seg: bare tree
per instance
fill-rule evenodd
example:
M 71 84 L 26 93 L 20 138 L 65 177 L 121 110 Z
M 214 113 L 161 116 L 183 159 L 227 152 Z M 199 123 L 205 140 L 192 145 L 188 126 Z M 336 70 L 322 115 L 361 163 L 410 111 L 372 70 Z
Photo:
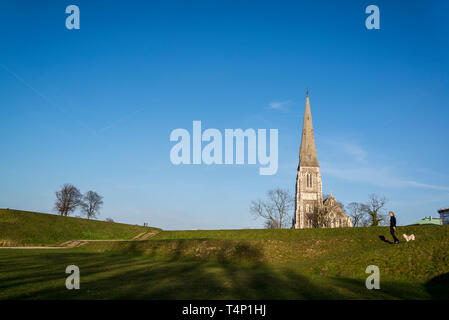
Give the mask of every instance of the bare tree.
M 387 200 L 384 196 L 380 196 L 376 194 L 371 194 L 368 201 L 364 206 L 364 210 L 365 212 L 368 216 L 370 218 L 371 226 L 376 226 L 384 224 L 386 222 L 385 205 L 387 201 Z
M 101 196 L 97 193 L 93 191 L 88 191 L 83 197 L 81 203 L 80 202 L 81 209 L 84 215 L 86 215 L 88 219 L 93 218 L 94 218 L 99 214 L 99 210 L 100 210 L 103 204 L 103 197 Z
M 327 205 L 320 206 L 314 207 L 312 211 L 308 213 L 306 213 L 306 217 L 309 221 L 311 228 L 328 228 L 333 226 L 336 222 L 336 214 L 341 207 L 342 211 L 343 205 L 339 202 L 335 201 L 333 202 L 327 203 Z
M 266 220 L 264 224 L 266 229 L 276 229 L 281 228 L 278 221 L 272 220 Z
M 353 222 L 353 227 L 365 227 L 370 225 L 371 223 L 370 218 L 367 214 L 367 211 L 366 204 L 359 203 L 355 202 L 351 202 L 347 207 L 348 209 Z
M 55 210 L 62 216 L 67 216 L 75 210 L 80 204 L 81 199 L 82 195 L 80 191 L 74 186 L 70 184 L 65 184 L 60 191 L 56 192 Z
M 251 202 L 250 211 L 256 218 L 261 217 L 266 219 L 265 226 L 267 228 L 284 228 L 289 226 L 291 221 L 291 212 L 293 208 L 294 200 L 290 192 L 278 188 L 267 192 L 268 199 L 265 201 L 259 200 Z
M 115 221 L 111 218 L 109 217 L 105 219 L 105 221 L 109 222 L 113 222 Z
M 314 206 L 313 211 L 309 212 L 306 213 L 306 218 L 308 219 L 311 228 L 323 228 L 330 227 L 332 224 L 332 220 L 328 212 L 327 208 L 323 206 L 324 207 L 315 207 Z

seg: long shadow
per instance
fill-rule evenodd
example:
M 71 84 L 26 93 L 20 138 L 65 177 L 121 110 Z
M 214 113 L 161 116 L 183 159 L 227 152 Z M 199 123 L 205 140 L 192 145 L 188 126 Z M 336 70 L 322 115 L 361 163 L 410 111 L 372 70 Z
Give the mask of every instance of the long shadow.
M 78 265 L 85 275 L 97 273 L 100 269 L 103 272 L 110 272 L 120 268 L 125 268 L 138 265 L 133 259 L 135 257 L 123 255 L 117 255 L 112 258 L 106 259 L 98 259 L 98 254 L 87 252 L 68 253 L 63 255 L 59 253 L 50 253 L 46 252 L 37 254 L 28 253 L 19 257 L 10 256 L 10 265 L 15 269 L 5 268 L 5 265 L 0 265 L 0 280 L 0 291 L 4 291 L 9 288 L 14 288 L 20 286 L 29 286 L 34 284 L 38 285 L 43 282 L 59 281 L 64 285 L 66 276 L 65 271 L 66 266 L 73 264 Z M 28 265 L 32 262 L 32 266 L 23 267 L 24 264 Z M 7 272 L 11 274 L 6 276 Z
M 393 242 L 386 239 L 385 236 L 381 235 L 379 235 L 379 239 L 384 242 L 386 243 L 393 244 Z
M 245 241 L 202 241 L 195 242 L 196 247 L 184 241 L 173 241 L 156 243 L 149 248 L 143 244 L 131 243 L 124 252 L 101 253 L 68 253 L 63 255 L 55 253 L 31 254 L 25 259 L 19 259 L 22 267 L 28 260 L 43 266 L 38 272 L 28 272 L 24 274 L 21 283 L 17 283 L 17 275 L 3 279 L 5 283 L 2 297 L 10 299 L 349 299 L 381 298 L 379 297 L 408 298 L 401 292 L 393 292 L 389 295 L 381 295 L 373 291 L 368 292 L 363 281 L 354 279 L 304 275 L 292 269 L 266 265 L 262 248 Z M 66 290 L 65 281 L 67 276 L 64 272 L 67 264 L 78 264 L 81 272 L 81 290 Z M 162 260 L 161 252 L 165 255 Z

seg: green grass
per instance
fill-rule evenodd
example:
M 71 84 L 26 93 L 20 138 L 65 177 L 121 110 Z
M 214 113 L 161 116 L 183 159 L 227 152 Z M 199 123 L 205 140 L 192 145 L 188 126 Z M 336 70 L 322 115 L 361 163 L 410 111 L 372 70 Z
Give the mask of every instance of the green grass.
M 381 241 L 379 236 L 390 238 L 388 227 L 293 230 L 224 230 L 194 231 L 163 231 L 147 241 L 125 242 L 102 242 L 90 243 L 79 248 L 56 250 L 0 250 L 0 299 L 449 299 L 449 226 L 412 226 L 398 228 L 398 233 L 416 234 L 416 241 L 394 245 Z M 81 273 L 81 290 L 67 290 L 65 286 L 65 267 L 72 264 L 79 266 Z M 365 270 L 368 265 L 377 265 L 380 269 L 380 290 L 368 290 L 365 286 L 366 277 Z
M 245 264 L 263 264 L 269 266 L 291 267 L 304 273 L 326 275 L 324 276 L 365 277 L 364 271 L 367 266 L 373 264 L 381 268 L 383 278 L 392 280 L 417 281 L 426 281 L 443 274 L 449 272 L 449 226 L 413 226 L 397 228 L 399 233 L 415 234 L 418 240 L 407 243 L 403 241 L 398 245 L 392 245 L 380 240 L 379 236 L 390 237 L 388 227 L 324 229 L 292 230 L 220 230 L 202 231 L 164 231 L 147 241 L 132 243 L 120 243 L 110 244 L 100 243 L 88 245 L 91 251 L 122 254 L 129 253 L 142 256 L 149 256 L 159 260 L 182 260 L 226 262 Z
M 367 290 L 361 277 L 354 278 L 337 276 L 302 273 L 298 268 L 261 264 L 241 264 L 228 261 L 216 262 L 185 260 L 158 260 L 150 256 L 130 254 L 93 253 L 77 249 L 71 251 L 31 252 L 0 252 L 0 299 L 430 299 L 432 295 L 421 282 L 381 280 L 381 290 Z M 65 290 L 65 267 L 71 264 L 79 265 L 81 276 L 81 290 Z
M 6 209 L 0 209 L 0 246 L 33 246 L 42 245 L 51 246 L 58 245 L 68 240 L 85 239 L 130 239 L 140 233 L 146 231 L 150 231 L 147 227 L 100 221 L 69 217 L 65 217 L 49 214 L 22 211 Z

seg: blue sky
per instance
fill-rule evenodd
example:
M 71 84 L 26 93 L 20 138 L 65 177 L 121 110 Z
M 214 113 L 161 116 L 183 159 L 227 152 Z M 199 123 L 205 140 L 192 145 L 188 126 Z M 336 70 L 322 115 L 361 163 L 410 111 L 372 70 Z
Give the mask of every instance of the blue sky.
M 387 207 L 397 213 L 399 224 L 406 224 L 435 213 L 438 208 L 449 206 L 449 27 L 446 16 L 449 9 L 448 1 L 309 1 L 54 1 L 0 1 L 0 207 L 52 212 L 55 191 L 64 183 L 76 184 L 82 191 L 94 190 L 103 195 L 105 204 L 100 217 L 133 224 L 149 223 L 166 229 L 261 228 L 264 221 L 253 219 L 248 210 L 251 200 L 262 198 L 267 190 L 278 187 L 294 190 L 306 89 L 310 86 L 310 100 L 323 181 L 323 193 L 331 192 L 344 204 L 366 201 L 370 192 L 385 195 L 389 200 Z M 193 120 L 201 120 L 204 128 L 216 128 L 223 132 L 227 128 L 274 128 L 279 130 L 279 170 L 275 176 L 259 176 L 259 165 L 187 165 L 175 166 L 170 161 L 170 132 L 178 127 L 192 131 Z M 78 5 L 81 13 L 80 30 L 65 29 L 65 7 L 71 4 Z M 374 3 L 380 7 L 380 30 L 366 30 L 365 7 Z

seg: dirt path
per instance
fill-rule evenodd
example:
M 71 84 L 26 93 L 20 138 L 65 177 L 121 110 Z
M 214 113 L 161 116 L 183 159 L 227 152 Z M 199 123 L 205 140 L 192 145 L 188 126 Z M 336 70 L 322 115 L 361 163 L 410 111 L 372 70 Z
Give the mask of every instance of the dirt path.
M 0 249 L 63 249 L 74 248 L 82 246 L 90 242 L 125 242 L 142 241 L 147 240 L 152 237 L 159 233 L 160 231 L 153 230 L 148 232 L 143 232 L 139 234 L 131 239 L 122 239 L 100 240 L 89 239 L 75 240 L 70 240 L 63 243 L 59 246 L 24 246 L 8 247 L 4 247 L 0 246 Z
M 160 232 L 161 231 L 150 231 L 152 232 L 148 232 L 142 235 L 138 238 L 133 240 L 146 240 L 154 236 Z

